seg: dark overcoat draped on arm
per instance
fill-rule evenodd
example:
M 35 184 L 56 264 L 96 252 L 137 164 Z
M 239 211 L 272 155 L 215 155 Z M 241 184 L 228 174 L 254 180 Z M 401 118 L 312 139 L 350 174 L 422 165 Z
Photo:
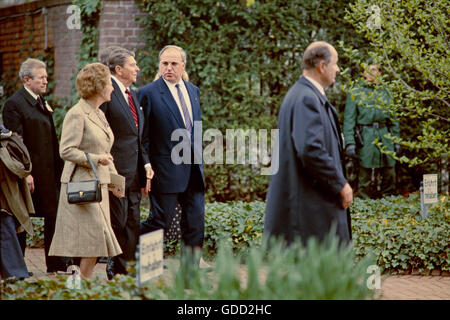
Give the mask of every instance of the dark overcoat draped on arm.
M 336 227 L 335 231 L 341 242 L 349 242 L 351 238 L 351 231 L 349 210 L 342 209 L 341 204 L 342 200 L 339 193 L 347 182 L 345 176 L 342 160 L 343 156 L 343 145 L 336 110 L 311 82 L 302 76 L 289 90 L 282 104 L 279 116 L 279 149 L 278 164 L 272 167 L 278 168 L 278 172 L 271 176 L 268 192 L 264 231 L 264 236 L 281 236 L 289 243 L 300 237 L 304 244 L 311 236 L 321 240 L 330 232 L 332 225 Z

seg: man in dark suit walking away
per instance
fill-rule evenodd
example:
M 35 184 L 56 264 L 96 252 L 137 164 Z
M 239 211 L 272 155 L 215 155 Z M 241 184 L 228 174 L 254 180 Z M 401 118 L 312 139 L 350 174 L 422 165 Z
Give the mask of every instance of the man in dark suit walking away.
M 351 232 L 349 208 L 353 198 L 352 190 L 346 179 L 343 163 L 343 143 L 336 110 L 327 99 L 324 89 L 333 84 L 339 71 L 337 51 L 330 44 L 320 41 L 309 45 L 304 53 L 302 64 L 303 72 L 301 77 L 288 91 L 281 106 L 278 125 L 279 131 L 279 155 L 275 155 L 274 160 L 280 163 L 274 166 L 280 170 L 271 177 L 269 185 L 264 230 L 264 237 L 274 236 L 280 237 L 290 243 L 300 238 L 304 245 L 311 236 L 321 241 L 333 228 L 342 245 L 351 241 Z
M 60 179 L 63 166 L 63 162 L 59 155 L 59 146 L 52 116 L 53 111 L 43 97 L 46 91 L 48 82 L 45 62 L 35 59 L 29 58 L 22 63 L 19 73 L 23 86 L 12 96 L 6 102 L 3 109 L 3 120 L 5 127 L 21 136 L 29 152 L 32 164 L 31 174 L 26 178 L 29 186 L 37 216 L 44 217 L 44 237 L 45 257 L 47 272 L 67 271 L 65 259 L 61 257 L 47 256 L 54 233 L 60 188 Z M 26 240 L 24 232 L 19 238 L 23 252 L 25 252 Z
M 116 47 L 111 50 L 106 61 L 112 75 L 112 82 L 114 89 L 111 95 L 111 100 L 99 107 L 104 113 L 114 134 L 114 143 L 111 150 L 115 166 L 119 174 L 126 178 L 125 197 L 121 198 L 110 196 L 110 208 L 112 228 L 123 252 L 121 255 L 108 259 L 107 273 L 109 280 L 116 274 L 127 274 L 126 267 L 127 262 L 134 260 L 140 232 L 140 213 L 141 187 L 144 193 L 148 193 L 150 189 L 150 182 L 153 174 L 146 150 L 141 146 L 145 138 L 144 125 L 144 116 L 135 92 L 129 88 L 137 79 L 139 69 L 134 58 L 134 53 L 124 48 Z
M 161 77 L 155 81 L 139 89 L 138 93 L 140 103 L 143 107 L 147 122 L 148 138 L 147 148 L 151 164 L 155 172 L 150 195 L 151 209 L 152 213 L 148 220 L 141 224 L 141 234 L 164 228 L 172 221 L 177 201 L 180 205 L 182 210 L 180 223 L 182 239 L 186 249 L 202 248 L 204 233 L 204 194 L 205 188 L 202 163 L 200 158 L 195 156 L 201 146 L 194 144 L 196 131 L 193 126 L 201 121 L 200 97 L 198 88 L 190 82 L 181 79 L 186 65 L 186 53 L 182 48 L 170 45 L 163 48 L 159 54 L 159 70 Z M 183 148 L 182 153 L 183 161 L 176 160 L 178 152 L 173 152 L 180 143 L 178 139 L 171 140 L 174 132 L 183 132 L 183 141 L 187 141 L 187 148 Z M 198 264 L 198 260 L 193 264 Z

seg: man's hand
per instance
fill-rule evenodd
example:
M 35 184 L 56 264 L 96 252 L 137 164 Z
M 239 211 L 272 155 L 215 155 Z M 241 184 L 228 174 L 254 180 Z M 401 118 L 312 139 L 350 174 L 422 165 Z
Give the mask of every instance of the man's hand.
M 26 177 L 26 181 L 28 185 L 30 192 L 31 193 L 33 193 L 35 189 L 34 182 L 34 177 L 33 179 L 32 175 L 30 175 Z
M 146 175 L 146 184 L 145 188 L 141 188 L 141 193 L 145 195 L 149 193 L 151 189 L 151 179 L 152 179 L 154 175 L 154 171 L 152 170 L 151 166 L 147 166 L 145 167 Z
M 146 178 L 148 179 L 146 179 L 146 184 L 145 188 L 141 188 L 141 191 L 143 195 L 147 195 L 150 192 L 151 188 L 151 179 Z
M 113 195 L 117 197 L 118 198 L 123 198 L 124 196 L 124 194 L 120 193 L 119 189 L 115 187 L 111 190 L 113 194 Z
M 151 166 L 146 166 L 148 167 L 145 167 L 146 174 L 146 178 L 148 179 L 152 179 L 154 175 L 154 171 L 152 170 Z
M 347 209 L 351 204 L 353 200 L 353 191 L 349 183 L 346 183 L 340 192 L 340 193 L 342 200 L 342 205 L 343 209 Z

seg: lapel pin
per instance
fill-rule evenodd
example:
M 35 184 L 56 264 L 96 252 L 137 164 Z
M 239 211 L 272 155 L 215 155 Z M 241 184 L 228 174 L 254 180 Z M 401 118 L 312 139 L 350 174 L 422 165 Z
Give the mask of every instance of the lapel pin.
M 45 105 L 47 110 L 51 113 L 53 112 L 53 109 L 52 109 L 47 101 L 45 101 Z

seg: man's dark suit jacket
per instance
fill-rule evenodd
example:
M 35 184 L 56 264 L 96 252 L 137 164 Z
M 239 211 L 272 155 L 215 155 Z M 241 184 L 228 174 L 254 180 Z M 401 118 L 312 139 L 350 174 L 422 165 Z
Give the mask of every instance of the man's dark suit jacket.
M 271 176 L 268 190 L 264 231 L 264 237 L 272 235 L 281 236 L 290 243 L 300 237 L 304 244 L 311 236 L 321 240 L 330 232 L 332 224 L 336 224 L 336 233 L 340 240 L 345 243 L 351 240 L 350 214 L 348 210 L 342 209 L 340 192 L 346 183 L 345 173 L 343 165 L 343 144 L 336 110 L 311 82 L 302 76 L 288 91 L 281 106 L 278 125 L 279 131 L 279 164 L 271 167 L 279 168 L 278 172 Z M 275 154 L 273 162 L 278 160 Z
M 114 134 L 114 143 L 111 152 L 114 159 L 114 164 L 118 173 L 126 178 L 126 185 L 130 186 L 137 173 L 139 176 L 139 183 L 141 187 L 145 187 L 146 179 L 144 165 L 149 162 L 148 156 L 146 151 L 142 146 L 142 139 L 146 139 L 144 132 L 144 115 L 134 91 L 130 89 L 138 117 L 139 131 L 136 127 L 130 108 L 121 91 L 116 81 L 112 79 L 114 90 L 111 95 L 111 101 L 105 103 L 99 108 L 104 112 L 110 126 Z
M 196 170 L 201 176 L 201 188 L 204 188 L 203 164 L 174 164 L 171 158 L 171 151 L 180 141 L 171 141 L 172 132 L 177 129 L 184 129 L 186 128 L 178 107 L 170 91 L 162 77 L 159 79 L 139 89 L 138 94 L 141 105 L 144 109 L 148 127 L 148 139 L 146 144 L 151 164 L 155 173 L 152 183 L 152 192 L 169 193 L 177 193 L 184 192 L 188 185 L 191 174 L 191 170 Z M 192 107 L 193 121 L 201 121 L 200 96 L 198 87 L 189 82 L 184 81 L 185 85 L 188 92 Z M 195 133 L 194 127 L 191 141 L 195 141 Z M 194 155 L 194 143 L 192 147 L 191 155 Z M 201 137 L 196 138 L 201 142 Z M 195 146 L 197 148 L 202 146 Z
M 32 165 L 31 175 L 33 176 L 35 185 L 35 190 L 32 196 L 37 216 L 56 216 L 60 186 L 60 179 L 63 166 L 63 162 L 59 155 L 59 146 L 51 112 L 42 109 L 37 101 L 23 87 L 6 101 L 3 110 L 3 120 L 4 124 L 8 129 L 17 133 L 22 137 L 31 157 Z

